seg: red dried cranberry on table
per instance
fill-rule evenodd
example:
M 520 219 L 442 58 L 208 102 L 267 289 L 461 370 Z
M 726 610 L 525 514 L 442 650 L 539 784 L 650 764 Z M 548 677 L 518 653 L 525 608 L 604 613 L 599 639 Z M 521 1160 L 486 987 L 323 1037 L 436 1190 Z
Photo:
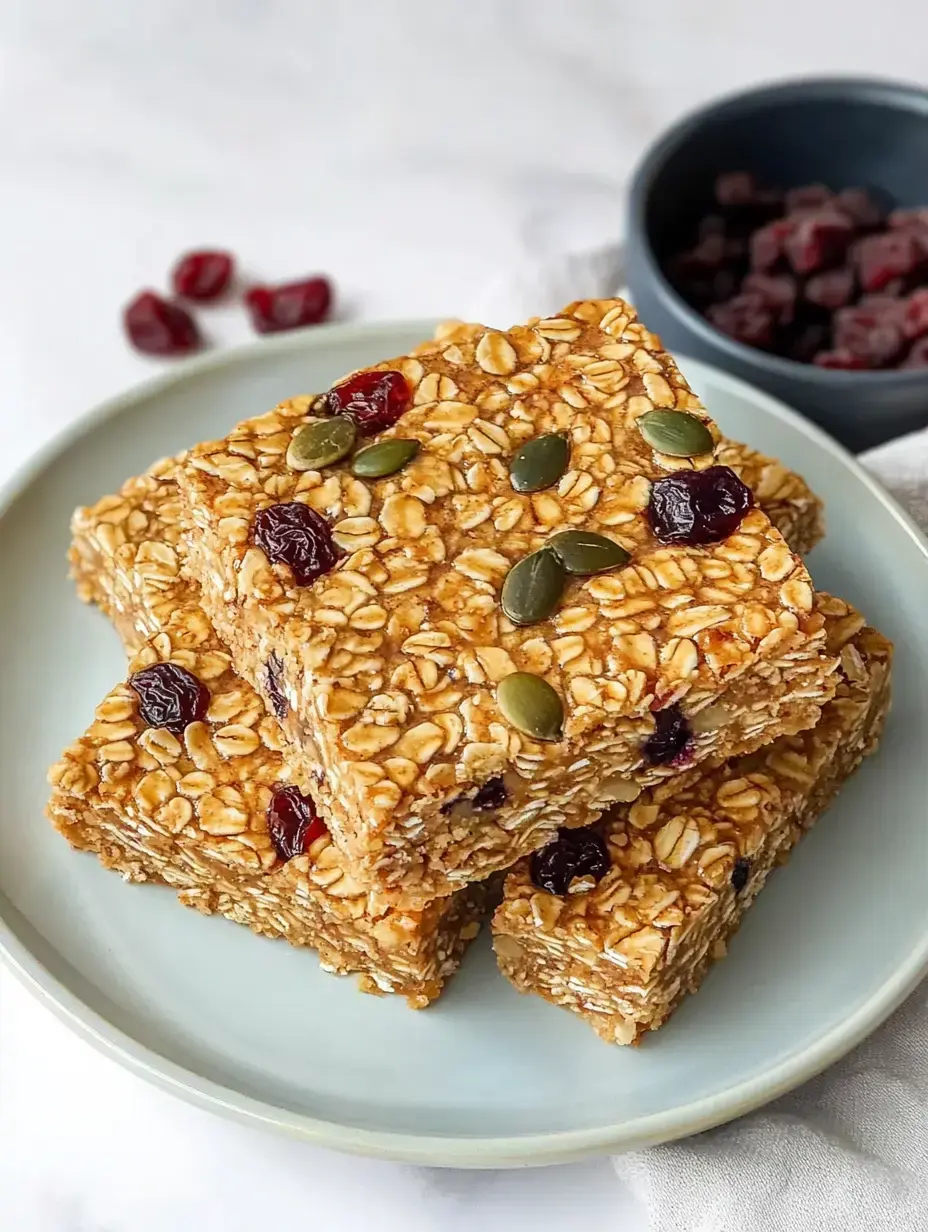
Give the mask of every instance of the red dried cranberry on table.
M 244 300 L 254 328 L 258 333 L 270 333 L 281 332 L 321 323 L 328 316 L 332 300 L 332 289 L 328 279 L 318 276 L 299 281 L 275 286 L 260 285 L 251 287 L 245 294 Z
M 255 285 L 244 294 L 244 302 L 254 328 L 258 333 L 274 333 L 320 323 L 328 317 L 332 302 L 332 285 L 326 277 L 316 276 L 304 280 L 273 286 Z M 151 291 L 143 291 L 124 309 L 123 320 L 125 332 L 134 346 L 144 353 L 165 356 L 180 356 L 198 349 L 202 341 L 196 322 L 186 308 Z M 216 299 L 229 289 L 234 273 L 234 259 L 230 253 L 219 250 L 196 250 L 183 255 L 172 269 L 171 280 L 175 294 L 189 301 L 208 302 Z
M 668 259 L 666 273 L 680 294 L 721 332 L 739 342 L 790 359 L 827 368 L 865 370 L 923 366 L 924 349 L 914 345 L 928 335 L 928 207 L 888 211 L 867 189 L 847 187 L 837 192 L 822 184 L 800 185 L 785 192 L 760 186 L 750 173 L 734 170 L 717 177 L 714 208 L 696 221 L 694 245 Z
M 196 323 L 186 309 L 179 305 L 166 300 L 153 291 L 143 291 L 124 310 L 123 318 L 125 331 L 130 341 L 137 350 L 147 354 L 163 356 L 177 356 L 191 353 L 201 346 L 201 338 Z
M 204 302 L 214 300 L 225 292 L 231 281 L 234 265 L 232 256 L 227 252 L 211 250 L 189 252 L 177 262 L 172 273 L 172 283 L 175 293 L 184 298 Z

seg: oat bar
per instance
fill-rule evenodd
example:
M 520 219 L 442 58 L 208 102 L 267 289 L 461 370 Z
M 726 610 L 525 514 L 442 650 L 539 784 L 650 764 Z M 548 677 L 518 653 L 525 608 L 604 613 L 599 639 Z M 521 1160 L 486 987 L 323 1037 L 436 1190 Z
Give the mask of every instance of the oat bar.
M 840 681 L 835 698 L 823 708 L 818 725 L 716 770 L 698 770 L 644 791 L 634 803 L 618 806 L 591 832 L 572 831 L 553 846 L 520 863 L 506 879 L 503 901 L 493 920 L 494 943 L 501 969 L 520 991 L 535 993 L 582 1016 L 606 1041 L 627 1044 L 662 1025 L 686 993 L 696 991 L 711 962 L 725 954 L 727 943 L 773 867 L 782 862 L 804 831 L 815 822 L 851 773 L 876 746 L 889 704 L 891 645 L 841 601 L 819 597 L 827 612 L 830 643 L 841 653 Z
M 189 602 L 192 583 L 181 571 L 184 554 L 176 478 L 187 456 L 160 459 L 141 475 L 127 480 L 117 492 L 76 510 L 71 521 L 72 543 L 68 558 L 80 598 L 101 608 L 114 623 L 129 653 L 134 655 L 149 638 L 169 627 L 179 611 L 188 625 L 193 618 Z M 797 555 L 806 556 L 821 539 L 824 532 L 822 503 L 801 477 L 776 461 L 740 443 L 727 440 L 720 442 L 715 456 L 732 469 L 756 495 L 757 502 Z M 178 626 L 176 634 L 183 642 L 191 636 Z
M 281 721 L 297 761 L 314 774 L 320 807 L 336 841 L 369 882 L 418 903 L 509 865 L 520 855 L 545 844 L 562 825 L 586 825 L 610 802 L 618 779 L 654 782 L 704 758 L 733 756 L 812 723 L 833 691 L 835 659 L 827 655 L 808 573 L 732 471 L 715 460 L 718 432 L 670 359 L 621 300 L 572 304 L 561 316 L 511 330 L 439 339 L 407 356 L 352 375 L 319 401 L 292 402 L 194 450 L 179 479 L 191 572 L 202 588 L 202 603 L 242 675 L 286 712 Z M 399 469 L 375 479 L 350 450 L 371 443 L 412 442 L 419 451 Z M 550 538 L 567 530 L 610 547 L 612 568 L 592 577 L 589 553 L 571 563 Z M 531 557 L 546 564 L 540 618 L 537 588 L 503 611 L 508 573 Z
M 438 997 L 444 981 L 456 970 L 487 909 L 488 883 L 479 883 L 416 910 L 389 909 L 361 887 L 293 779 L 281 753 L 281 733 L 261 700 L 233 671 L 189 584 L 181 595 L 174 593 L 172 619 L 130 662 L 130 678 L 159 664 L 182 669 L 181 682 L 192 688 L 196 719 L 182 727 L 167 713 L 155 716 L 169 727 L 153 725 L 142 717 L 139 693 L 127 682 L 117 685 L 97 708 L 94 722 L 50 770 L 49 818 L 74 847 L 92 852 L 128 880 L 169 884 L 184 904 L 248 925 L 257 933 L 316 948 L 326 971 L 358 974 L 362 990 L 403 994 L 415 1009 Z M 138 627 L 127 606 L 111 606 L 132 641 Z M 107 584 L 92 591 L 98 599 L 111 588 Z M 85 592 L 95 584 L 83 574 Z

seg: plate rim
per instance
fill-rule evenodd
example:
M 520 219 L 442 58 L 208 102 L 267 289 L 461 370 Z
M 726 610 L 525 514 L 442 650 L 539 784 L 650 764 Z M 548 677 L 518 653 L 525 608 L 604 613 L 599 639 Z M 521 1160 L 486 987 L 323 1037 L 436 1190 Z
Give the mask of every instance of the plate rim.
M 746 1114 L 816 1076 L 860 1043 L 888 1017 L 928 973 L 928 932 L 859 1009 L 820 1038 L 786 1055 L 776 1065 L 730 1089 L 698 1098 L 675 1108 L 643 1115 L 621 1125 L 506 1137 L 422 1134 L 365 1129 L 283 1109 L 225 1086 L 180 1065 L 117 1027 L 59 980 L 17 935 L 12 924 L 0 914 L 0 959 L 25 988 L 71 1030 L 105 1056 L 154 1085 L 193 1104 L 242 1123 L 261 1127 L 341 1152 L 413 1164 L 462 1168 L 503 1168 L 568 1162 L 593 1155 L 629 1151 L 698 1133 Z M 335 323 L 208 353 L 136 384 L 80 414 L 27 457 L 0 486 L 0 524 L 13 503 L 69 445 L 114 416 L 159 393 L 211 371 L 248 362 L 260 354 L 325 348 L 331 341 L 368 342 L 403 331 L 429 338 L 439 319 Z M 708 363 L 679 355 L 680 367 L 704 371 L 733 395 L 750 401 L 830 452 L 884 506 L 928 563 L 928 542 L 913 519 L 844 447 L 779 400 Z

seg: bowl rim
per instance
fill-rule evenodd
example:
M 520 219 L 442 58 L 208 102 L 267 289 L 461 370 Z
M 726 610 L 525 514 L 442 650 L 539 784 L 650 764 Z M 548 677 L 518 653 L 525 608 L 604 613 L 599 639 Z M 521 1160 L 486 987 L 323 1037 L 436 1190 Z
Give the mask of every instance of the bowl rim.
M 740 112 L 758 111 L 771 103 L 809 99 L 879 102 L 922 114 L 928 124 L 928 90 L 916 84 L 876 77 L 836 76 L 794 78 L 731 92 L 687 113 L 668 128 L 646 149 L 632 176 L 629 191 L 628 227 L 664 307 L 682 319 L 701 341 L 715 348 L 716 354 L 710 362 L 722 365 L 727 359 L 787 379 L 805 379 L 818 386 L 848 388 L 865 380 L 870 388 L 916 389 L 928 382 L 928 369 L 866 371 L 829 369 L 774 355 L 734 340 L 715 328 L 677 292 L 665 275 L 649 239 L 648 218 L 654 180 L 669 160 L 708 122 Z

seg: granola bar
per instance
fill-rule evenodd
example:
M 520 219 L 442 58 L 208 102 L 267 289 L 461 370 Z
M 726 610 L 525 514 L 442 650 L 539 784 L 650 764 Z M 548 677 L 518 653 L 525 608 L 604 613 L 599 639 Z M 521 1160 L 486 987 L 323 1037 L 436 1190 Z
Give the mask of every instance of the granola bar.
M 501 970 L 520 991 L 535 993 L 582 1016 L 605 1041 L 628 1044 L 662 1025 L 686 993 L 696 991 L 711 962 L 725 954 L 727 943 L 770 873 L 820 815 L 862 759 L 876 747 L 889 704 L 891 645 L 843 602 L 820 596 L 826 609 L 830 642 L 841 653 L 840 681 L 835 698 L 823 708 L 819 724 L 718 769 L 694 772 L 644 791 L 634 803 L 617 806 L 587 835 L 591 845 L 585 852 L 576 842 L 577 832 L 519 865 L 507 877 L 503 900 L 493 920 L 494 943 Z
M 323 400 L 382 441 L 414 442 L 419 452 L 400 472 L 372 481 L 358 477 L 353 464 L 305 469 L 302 431 L 313 403 L 297 400 L 193 450 L 179 480 L 191 572 L 201 587 L 203 605 L 240 671 L 274 705 L 283 700 L 282 724 L 297 762 L 310 774 L 328 827 L 364 880 L 418 903 L 504 867 L 550 840 L 562 825 L 587 825 L 614 797 L 615 783 L 630 777 L 648 783 L 679 772 L 673 758 L 729 757 L 814 723 L 835 684 L 807 571 L 731 471 L 714 465 L 719 434 L 669 358 L 621 300 L 573 304 L 559 317 L 462 341 L 440 339 L 337 385 Z M 631 554 L 626 567 L 567 581 L 552 618 L 533 622 L 502 613 L 499 592 L 511 569 L 568 527 L 597 535 Z M 517 490 L 511 470 L 538 437 L 565 439 L 569 460 L 555 485 L 529 493 Z M 707 443 L 692 457 L 648 441 L 642 421 L 659 408 L 675 408 Z M 708 489 L 714 514 L 680 543 L 661 503 L 684 487 L 705 514 Z M 345 452 L 325 428 L 327 448 Z
M 90 851 L 128 880 L 161 882 L 174 888 L 181 903 L 243 923 L 258 933 L 317 949 L 324 970 L 357 974 L 363 991 L 399 993 L 416 1009 L 436 998 L 478 931 L 488 903 L 489 883 L 478 883 L 414 911 L 389 908 L 358 883 L 293 778 L 282 755 L 280 729 L 254 691 L 237 676 L 188 584 L 167 625 L 131 660 L 129 677 L 163 663 L 185 670 L 206 693 L 200 717 L 176 732 L 144 721 L 139 694 L 129 681 L 118 684 L 97 708 L 93 724 L 48 772 L 53 791 L 47 811 L 52 823 L 75 848 Z M 137 638 L 137 625 L 124 608 L 112 605 L 131 641 Z M 95 597 L 112 592 L 108 586 L 97 585 Z M 269 824 L 271 807 L 277 812 L 278 827 Z M 84 572 L 84 588 L 95 585 Z
M 115 625 L 129 653 L 134 655 L 151 636 L 172 627 L 183 643 L 204 636 L 181 626 L 194 620 L 189 599 L 194 584 L 181 572 L 185 551 L 181 530 L 180 500 L 175 481 L 187 454 L 158 460 L 141 475 L 127 480 L 118 492 L 76 509 L 70 524 L 73 538 L 69 554 L 71 572 L 82 600 L 99 606 Z M 736 441 L 720 441 L 715 457 L 731 468 L 754 493 L 758 503 L 797 555 L 806 556 L 822 538 L 824 531 L 822 503 L 801 477 L 778 462 Z
M 724 437 L 717 444 L 715 451 L 715 464 L 729 466 L 754 493 L 757 503 L 797 555 L 805 558 L 824 536 L 824 513 L 822 501 L 814 494 L 801 476 L 789 470 L 779 460 L 768 457 L 744 444 Z M 485 331 L 485 326 L 450 318 L 440 323 L 434 339 L 447 345 L 476 344 Z M 429 350 L 431 344 L 427 343 L 411 352 L 413 356 Z

